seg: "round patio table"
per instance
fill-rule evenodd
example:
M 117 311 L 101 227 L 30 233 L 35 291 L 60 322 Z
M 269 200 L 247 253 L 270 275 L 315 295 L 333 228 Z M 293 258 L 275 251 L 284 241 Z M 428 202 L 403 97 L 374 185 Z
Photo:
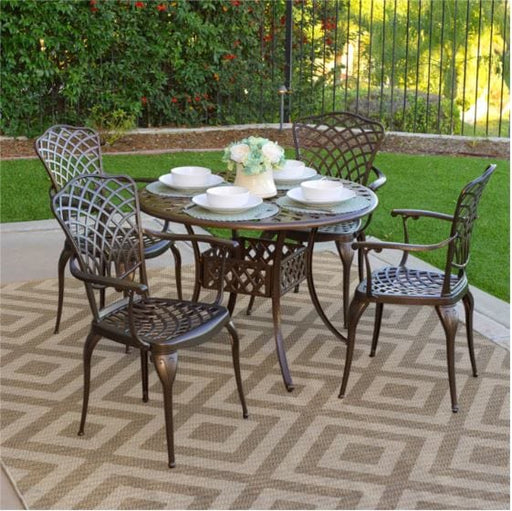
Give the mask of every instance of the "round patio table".
M 271 297 L 274 332 L 277 354 L 285 386 L 289 392 L 294 388 L 286 357 L 281 329 L 280 297 L 290 290 L 297 289 L 301 281 L 307 280 L 309 293 L 316 310 L 326 325 L 336 337 L 346 343 L 346 338 L 332 323 L 326 315 L 319 301 L 313 280 L 313 248 L 315 235 L 318 229 L 341 223 L 357 221 L 365 217 L 369 219 L 379 202 L 374 192 L 365 186 L 348 181 L 343 181 L 345 187 L 355 192 L 355 198 L 345 203 L 344 207 L 319 207 L 297 203 L 286 197 L 286 189 L 280 189 L 276 197 L 265 199 L 261 207 L 254 209 L 256 218 L 251 217 L 251 211 L 241 215 L 211 213 L 191 203 L 192 193 L 183 193 L 166 188 L 162 185 L 154 183 L 139 191 L 140 208 L 143 212 L 160 219 L 183 224 L 189 233 L 193 233 L 194 226 L 205 228 L 222 228 L 231 230 L 233 239 L 240 241 L 242 251 L 240 259 L 229 259 L 223 291 L 229 292 L 228 310 L 233 313 L 237 294 Z M 219 260 L 213 250 L 201 253 L 198 246 L 194 243 L 196 282 L 192 299 L 198 300 L 201 287 L 215 289 L 220 285 L 214 277 L 218 274 Z M 296 230 L 310 230 L 307 246 L 287 241 L 287 233 Z M 237 233 L 241 230 L 263 231 L 259 238 L 242 237 Z

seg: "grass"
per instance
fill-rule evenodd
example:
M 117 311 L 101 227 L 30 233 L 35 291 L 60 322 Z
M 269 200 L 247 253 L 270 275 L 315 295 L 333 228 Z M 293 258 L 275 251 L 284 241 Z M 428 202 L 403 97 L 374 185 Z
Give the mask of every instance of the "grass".
M 391 217 L 390 212 L 393 208 L 427 209 L 447 213 L 453 213 L 458 195 L 463 185 L 482 173 L 491 160 L 479 158 L 412 155 L 380 153 L 375 164 L 386 174 L 388 180 L 378 193 L 380 202 L 367 233 L 383 240 L 403 241 L 401 219 Z M 472 242 L 472 258 L 468 270 L 470 283 L 501 299 L 509 301 L 509 163 L 505 160 L 493 160 L 498 166 L 482 198 Z M 10 222 L 46 219 L 51 217 L 48 198 L 49 181 L 39 160 L 1 161 L 1 188 L 0 217 L 2 222 Z M 126 174 L 136 177 L 156 177 L 167 172 L 171 167 L 193 163 L 210 167 L 214 172 L 224 170 L 226 165 L 221 162 L 221 152 L 195 152 L 145 156 L 136 155 L 104 156 L 104 167 L 110 174 Z M 412 229 L 411 241 L 417 243 L 434 243 L 448 236 L 448 223 L 426 219 L 421 219 L 416 222 L 410 222 Z M 443 267 L 445 252 L 435 252 L 420 255 L 425 260 L 438 267 Z

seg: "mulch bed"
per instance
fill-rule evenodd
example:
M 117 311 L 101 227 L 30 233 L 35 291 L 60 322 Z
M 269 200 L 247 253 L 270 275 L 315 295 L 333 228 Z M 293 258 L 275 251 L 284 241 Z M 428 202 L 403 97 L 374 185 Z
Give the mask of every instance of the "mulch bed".
M 222 149 L 232 142 L 253 135 L 261 136 L 277 142 L 284 147 L 294 147 L 291 131 L 287 126 L 281 131 L 276 127 L 252 127 L 242 128 L 238 127 L 211 129 L 213 128 L 177 130 L 170 133 L 165 130 L 147 133 L 131 133 L 126 135 L 111 146 L 105 145 L 102 151 L 109 153 L 163 152 L 211 149 Z M 437 154 L 487 157 L 508 159 L 510 155 L 509 139 L 493 139 L 462 137 L 415 135 L 410 134 L 388 133 L 382 151 L 411 154 Z M 4 137 L 0 137 L 0 159 L 25 158 L 35 157 L 34 139 Z

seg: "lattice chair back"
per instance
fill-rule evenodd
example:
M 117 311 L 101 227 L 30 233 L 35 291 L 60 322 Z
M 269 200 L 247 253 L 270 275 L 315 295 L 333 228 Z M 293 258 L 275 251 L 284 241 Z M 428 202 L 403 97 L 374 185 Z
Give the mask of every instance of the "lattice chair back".
M 308 117 L 295 121 L 292 128 L 297 158 L 305 162 L 307 166 L 311 167 L 328 176 L 346 179 L 366 185 L 376 155 L 384 139 L 385 133 L 382 123 L 348 112 L 335 112 L 322 115 Z
M 448 251 L 444 286 L 443 293 L 449 293 L 450 280 L 453 284 L 453 279 L 449 279 L 450 274 L 457 272 L 459 277 L 463 276 L 470 258 L 470 241 L 475 221 L 478 217 L 477 212 L 479 203 L 483 192 L 491 176 L 496 168 L 496 164 L 491 164 L 481 176 L 467 184 L 461 192 L 458 199 L 454 215 L 450 236 L 455 238 Z
M 83 127 L 75 127 L 67 125 L 57 125 L 50 128 L 35 141 L 35 149 L 50 177 L 54 191 L 58 191 L 70 180 L 80 175 L 89 174 L 103 174 L 102 160 L 99 134 L 94 129 Z
M 74 250 L 74 259 L 83 273 L 93 277 L 113 277 L 119 279 L 135 280 L 138 273 L 138 281 L 148 285 L 144 261 L 140 214 L 136 186 L 132 179 L 126 176 L 112 177 L 89 175 L 72 179 L 52 198 L 52 209 Z M 93 313 L 97 316 L 98 310 L 93 291 L 93 286 L 84 281 Z

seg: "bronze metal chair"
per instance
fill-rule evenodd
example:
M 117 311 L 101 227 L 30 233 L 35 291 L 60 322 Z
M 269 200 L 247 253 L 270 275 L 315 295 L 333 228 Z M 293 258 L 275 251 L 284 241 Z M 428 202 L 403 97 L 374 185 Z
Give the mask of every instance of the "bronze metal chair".
M 350 112 L 335 112 L 322 115 L 306 117 L 294 122 L 292 127 L 297 160 L 301 160 L 308 166 L 327 176 L 350 180 L 366 186 L 375 191 L 386 183 L 386 178 L 382 172 L 374 166 L 374 159 L 385 137 L 384 129 L 381 123 Z M 343 319 L 346 327 L 348 315 L 350 270 L 354 254 L 351 244 L 356 238 L 364 241 L 364 230 L 369 222 L 368 218 L 365 223 L 360 220 L 338 224 L 318 230 L 315 240 L 319 242 L 334 241 L 336 245 L 343 267 Z M 309 231 L 295 231 L 288 233 L 290 238 L 303 242 L 308 240 Z M 363 265 L 360 257 L 359 262 L 359 271 L 361 281 Z M 372 172 L 376 179 L 371 182 Z
M 61 125 L 57 125 L 50 128 L 35 141 L 35 150 L 50 178 L 52 191 L 57 192 L 72 178 L 85 174 L 104 174 L 99 133 L 90 128 Z M 176 287 L 178 299 L 182 297 L 181 280 L 181 257 L 179 251 L 172 241 L 159 239 L 145 234 L 143 238 L 145 257 L 148 259 L 156 257 L 171 249 L 175 263 Z M 64 274 L 66 265 L 72 255 L 72 248 L 66 240 L 58 262 L 58 286 L 59 290 L 57 315 L 54 333 L 58 333 L 62 314 L 64 293 Z M 154 181 L 154 178 L 139 178 L 135 181 L 148 182 Z M 167 231 L 168 223 L 164 223 L 163 231 Z
M 474 223 L 477 217 L 477 209 L 482 193 L 497 165 L 492 164 L 488 167 L 482 175 L 465 186 L 461 192 L 453 215 L 421 210 L 392 210 L 392 216 L 402 216 L 404 231 L 404 243 L 381 242 L 357 242 L 353 244 L 364 254 L 367 278 L 358 285 L 349 310 L 349 321 L 346 360 L 339 398 L 344 397 L 348 381 L 353 354 L 357 324 L 362 314 L 370 303 L 376 303 L 376 314 L 370 356 L 374 357 L 377 346 L 384 303 L 408 305 L 433 305 L 444 328 L 446 339 L 448 374 L 452 408 L 452 412 L 457 412 L 458 408 L 455 377 L 454 352 L 455 337 L 458 324 L 458 314 L 454 305 L 462 299 L 465 310 L 467 340 L 473 376 L 477 377 L 477 371 L 473 345 L 473 319 L 474 300 L 469 288 L 466 272 L 470 254 L 470 240 Z M 421 217 L 433 218 L 451 223 L 451 230 L 448 238 L 436 244 L 422 245 L 409 243 L 408 218 L 416 220 Z M 407 266 L 408 252 L 422 252 L 444 248 L 448 249 L 444 271 L 430 271 L 411 268 Z M 372 251 L 380 252 L 384 249 L 403 250 L 403 255 L 398 267 L 385 267 L 372 272 L 368 255 Z
M 248 416 L 241 380 L 239 360 L 239 339 L 226 307 L 221 306 L 224 265 L 219 268 L 219 289 L 214 303 L 197 302 L 150 297 L 144 259 L 144 243 L 136 185 L 132 179 L 124 176 L 112 177 L 86 175 L 68 181 L 52 198 L 52 209 L 65 234 L 72 252 L 70 267 L 73 276 L 84 282 L 93 317 L 91 327 L 83 350 L 84 372 L 84 385 L 83 404 L 79 435 L 83 435 L 88 405 L 92 354 L 95 347 L 102 337 L 140 349 L 141 358 L 143 401 L 148 401 L 148 352 L 163 386 L 169 468 L 175 467 L 173 432 L 172 388 L 176 373 L 179 349 L 198 345 L 208 341 L 224 327 L 230 333 L 235 377 L 244 417 Z M 152 236 L 162 236 L 169 240 L 203 242 L 216 247 L 223 262 L 239 248 L 237 242 L 213 238 L 208 236 L 180 235 L 150 232 Z M 98 285 L 124 292 L 124 296 L 105 307 L 98 305 L 93 288 Z

